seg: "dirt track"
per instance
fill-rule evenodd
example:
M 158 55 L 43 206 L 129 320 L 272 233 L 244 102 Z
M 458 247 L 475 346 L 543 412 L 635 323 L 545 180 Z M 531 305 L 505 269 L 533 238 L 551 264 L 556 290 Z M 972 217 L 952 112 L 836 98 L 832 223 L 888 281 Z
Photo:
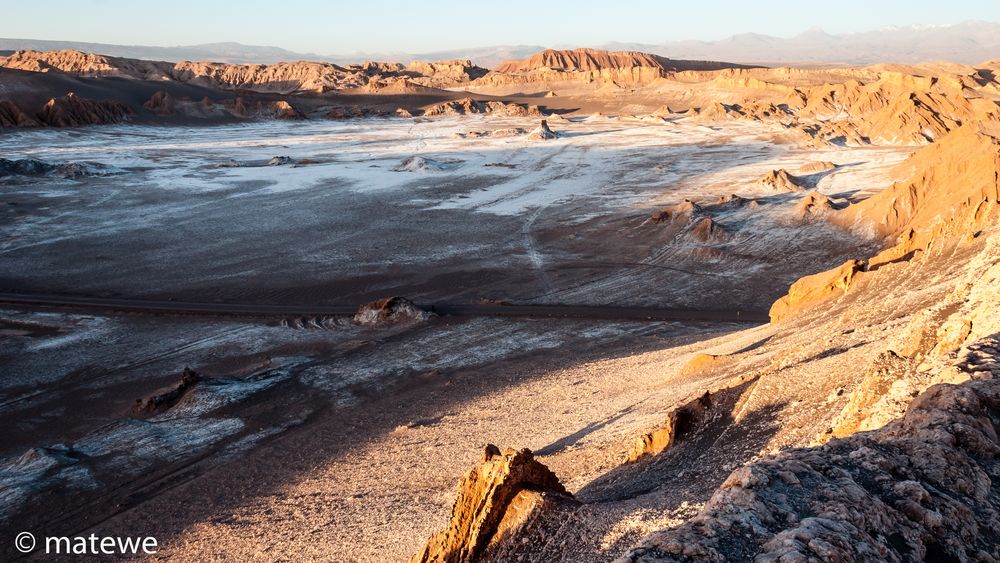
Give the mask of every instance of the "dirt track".
M 340 316 L 353 315 L 357 306 L 314 306 L 268 304 L 208 303 L 111 298 L 45 294 L 0 293 L 0 303 L 9 305 L 125 312 L 238 316 L 292 316 L 299 315 Z M 424 309 L 447 315 L 479 317 L 487 316 L 510 317 L 535 317 L 581 319 L 675 321 L 750 322 L 768 322 L 767 312 L 751 310 L 689 310 L 631 307 L 551 305 L 461 304 L 451 303 L 423 304 Z

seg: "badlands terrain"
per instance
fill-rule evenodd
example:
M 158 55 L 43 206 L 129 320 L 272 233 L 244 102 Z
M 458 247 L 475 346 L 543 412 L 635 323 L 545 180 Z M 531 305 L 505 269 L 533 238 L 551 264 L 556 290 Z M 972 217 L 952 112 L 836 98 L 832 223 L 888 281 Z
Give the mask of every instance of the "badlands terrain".
M 544 51 L 486 69 L 469 61 L 245 64 L 146 61 L 71 51 L 16 51 L 0 58 L 0 420 L 8 432 L 0 433 L 0 534 L 155 536 L 167 560 L 508 561 L 995 561 L 1000 559 L 1000 228 L 1000 62 L 796 69 L 670 59 L 644 52 Z M 18 553 L 4 540 L 3 558 L 42 556 Z

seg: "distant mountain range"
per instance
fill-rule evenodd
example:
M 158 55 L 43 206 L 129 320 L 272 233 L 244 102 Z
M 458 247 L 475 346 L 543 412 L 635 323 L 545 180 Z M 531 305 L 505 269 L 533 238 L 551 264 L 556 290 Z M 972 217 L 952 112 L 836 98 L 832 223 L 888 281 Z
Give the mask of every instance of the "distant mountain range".
M 653 44 L 616 42 L 594 47 L 612 50 L 637 50 L 677 59 L 709 60 L 749 63 L 778 64 L 782 63 L 863 65 L 877 63 L 912 63 L 941 60 L 972 64 L 1000 57 L 1000 22 L 971 21 L 953 25 L 896 27 L 866 32 L 833 35 L 814 28 L 788 39 L 752 33 L 739 34 L 717 41 L 682 40 Z M 570 48 L 576 45 L 522 45 L 485 47 L 421 53 L 385 52 L 359 52 L 330 55 L 292 52 L 278 47 L 245 45 L 231 42 L 172 47 L 136 46 L 45 40 L 0 38 L 0 51 L 23 49 L 46 50 L 71 49 L 113 56 L 168 61 L 190 60 L 238 63 L 267 63 L 302 60 L 349 63 L 371 60 L 407 62 L 414 60 L 470 59 L 478 65 L 491 68 L 506 60 L 525 58 L 546 48 Z

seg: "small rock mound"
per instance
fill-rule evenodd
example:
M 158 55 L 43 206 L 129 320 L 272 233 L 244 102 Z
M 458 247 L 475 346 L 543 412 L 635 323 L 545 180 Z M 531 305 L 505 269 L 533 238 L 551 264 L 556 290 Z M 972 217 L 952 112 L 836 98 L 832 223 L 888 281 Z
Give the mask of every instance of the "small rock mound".
M 815 215 L 819 215 L 836 209 L 836 207 L 831 199 L 825 195 L 815 191 L 808 191 L 798 203 L 794 207 L 795 213 L 801 218 L 806 218 Z
M 333 120 L 354 119 L 376 117 L 385 117 L 390 115 L 383 111 L 359 106 L 338 106 L 332 108 L 325 113 L 324 118 Z M 396 114 L 403 117 L 412 117 L 412 114 L 406 115 L 399 112 L 403 111 L 409 114 L 406 110 L 397 109 Z
M 713 242 L 722 242 L 729 239 L 729 231 L 724 227 L 708 217 L 702 217 L 696 221 L 689 231 L 690 235 L 699 241 L 706 243 Z
M 529 117 L 542 115 L 541 110 L 536 106 L 530 106 L 510 102 L 496 101 L 481 102 L 468 97 L 457 100 L 454 100 L 433 105 L 424 109 L 423 116 L 439 116 L 485 114 L 510 117 Z
M 529 132 L 525 129 L 516 127 L 514 128 L 504 128 L 487 131 L 469 131 L 466 133 L 457 133 L 453 136 L 457 138 L 506 138 L 524 135 Z
M 290 164 L 294 162 L 292 158 L 288 156 L 274 156 L 267 162 L 267 166 L 280 166 Z
M 799 180 L 782 168 L 777 170 L 773 170 L 757 181 L 757 185 L 764 188 L 772 191 L 785 192 L 801 192 L 805 190 L 800 184 Z
M 453 169 L 459 164 L 455 162 L 444 162 L 419 156 L 413 156 L 405 159 L 391 170 L 398 172 L 434 172 Z
M 542 513 L 556 510 L 561 506 L 577 504 L 554 473 L 535 459 L 529 449 L 500 451 L 495 445 L 487 445 L 480 465 L 470 471 L 460 483 L 458 493 L 447 529 L 430 538 L 421 552 L 410 559 L 411 563 L 465 563 L 479 560 L 491 552 L 503 551 L 504 544 L 515 539 Z
M 680 371 L 678 375 L 687 375 L 701 372 L 711 367 L 716 366 L 721 362 L 724 357 L 722 356 L 704 353 L 696 353 Z
M 733 209 L 747 207 L 758 207 L 760 203 L 753 199 L 745 198 L 735 194 L 728 194 L 719 197 L 713 204 L 716 207 L 729 208 Z
M 224 102 L 224 104 L 232 114 L 238 117 L 260 119 L 275 119 L 294 120 L 305 119 L 305 115 L 286 101 L 252 100 L 240 96 L 233 100 Z
M 402 297 L 394 296 L 374 301 L 360 306 L 353 318 L 353 323 L 365 326 L 379 326 L 419 322 L 431 318 L 433 314 L 418 307 L 411 301 Z
M 35 159 L 26 159 L 12 160 L 0 158 L 0 178 L 10 176 L 21 176 L 30 177 L 45 176 L 68 179 L 73 179 L 88 176 L 108 176 L 124 173 L 120 168 L 94 162 L 89 162 L 54 164 Z
M 694 216 L 699 215 L 703 212 L 703 208 L 689 199 L 686 199 L 679 203 L 662 209 L 654 213 L 650 219 L 654 223 L 682 221 L 686 222 L 691 220 Z
M 540 126 L 528 134 L 528 138 L 534 140 L 548 140 L 557 138 L 558 134 L 551 130 L 548 125 L 547 120 L 543 119 L 540 124 Z
M 627 455 L 626 463 L 633 463 L 644 457 L 658 454 L 673 446 L 676 442 L 684 437 L 712 406 L 711 393 L 707 392 L 696 399 L 670 412 L 664 425 L 654 431 L 644 434 L 637 439 L 636 443 Z
M 159 413 L 168 410 L 176 404 L 199 383 L 202 381 L 202 377 L 196 372 L 187 367 L 185 367 L 182 373 L 181 379 L 177 386 L 162 393 L 155 395 L 144 400 L 137 398 L 132 409 L 132 414 L 143 415 L 149 415 Z
M 46 174 L 55 168 L 53 165 L 37 159 L 20 159 L 16 160 L 0 159 L 0 177 L 9 176 L 37 176 Z
M 806 164 L 799 168 L 798 172 L 807 174 L 823 172 L 836 169 L 837 165 L 829 161 L 814 161 Z

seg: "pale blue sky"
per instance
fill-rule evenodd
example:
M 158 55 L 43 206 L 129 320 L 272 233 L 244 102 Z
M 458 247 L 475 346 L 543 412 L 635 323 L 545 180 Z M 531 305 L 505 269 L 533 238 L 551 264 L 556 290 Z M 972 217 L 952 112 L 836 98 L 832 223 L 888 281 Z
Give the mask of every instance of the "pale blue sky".
M 947 24 L 970 20 L 1000 21 L 1000 0 L 833 0 L 819 4 L 805 0 L 686 0 L 682 2 L 557 0 L 470 2 L 366 0 L 358 1 L 246 0 L 232 3 L 213 0 L 179 0 L 150 3 L 133 0 L 50 0 L 43 3 L 26 1 L 5 2 L 0 37 L 65 40 L 123 44 L 169 46 L 228 41 L 281 47 L 296 51 L 322 54 L 389 51 L 422 52 L 467 47 L 522 44 L 553 45 L 597 45 L 613 41 L 653 43 L 681 39 L 717 40 L 736 33 L 751 32 L 788 37 L 815 26 L 832 33 L 866 31 L 892 25 Z

